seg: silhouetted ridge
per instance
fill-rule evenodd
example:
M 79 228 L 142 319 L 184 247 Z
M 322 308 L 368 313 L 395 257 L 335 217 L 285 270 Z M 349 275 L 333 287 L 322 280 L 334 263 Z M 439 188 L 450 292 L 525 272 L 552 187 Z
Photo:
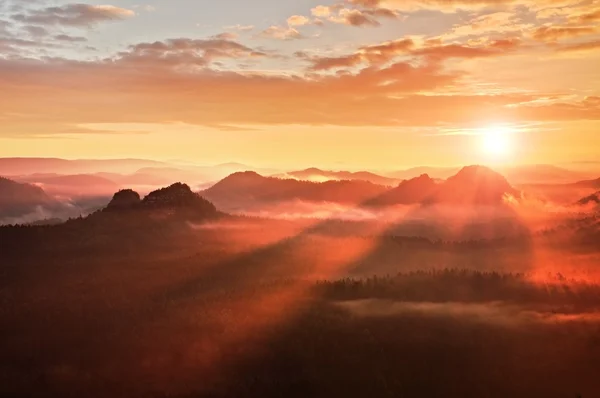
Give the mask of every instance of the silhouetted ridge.
M 130 209 L 140 205 L 141 201 L 140 195 L 136 192 L 130 189 L 121 190 L 115 194 L 110 202 L 107 207 L 107 210 L 117 210 Z
M 587 205 L 591 203 L 600 204 L 600 191 L 597 192 L 584 198 L 583 198 L 576 203 L 579 205 Z
M 145 211 L 158 214 L 175 214 L 195 216 L 212 216 L 220 214 L 214 205 L 196 193 L 194 193 L 188 185 L 181 183 L 176 183 L 171 186 L 154 191 L 150 193 L 142 200 L 140 200 L 140 195 L 136 192 L 130 189 L 120 191 L 116 193 L 111 201 L 103 212 L 108 212 L 121 211 L 123 216 L 130 210 L 136 214 L 140 211 Z M 166 209 L 167 213 L 163 213 Z
M 600 178 L 597 179 L 581 181 L 576 182 L 574 185 L 582 187 L 590 188 L 595 189 L 599 189 L 600 187 Z
M 22 203 L 34 203 L 36 204 L 51 201 L 51 198 L 45 193 L 43 189 L 34 185 L 25 183 L 19 183 L 3 177 L 0 177 L 0 205 L 8 204 L 8 203 L 12 204 L 17 202 Z
M 250 186 L 254 185 L 259 184 L 267 180 L 267 177 L 264 177 L 257 173 L 253 171 L 246 171 L 242 172 L 237 172 L 230 175 L 225 178 L 213 186 L 217 187 L 220 185 L 225 185 L 234 184 L 239 187 L 244 186 Z
M 455 175 L 449 178 L 439 186 L 437 192 L 427 199 L 426 203 L 476 204 L 488 204 L 490 205 L 502 203 L 507 195 L 515 197 L 521 196 L 518 191 L 512 187 L 505 177 L 490 168 L 483 166 L 467 166 L 462 169 Z
M 358 180 L 372 182 L 370 183 L 381 185 L 391 186 L 395 185 L 398 181 L 397 179 L 386 177 L 380 175 L 365 171 L 352 172 L 346 171 L 331 171 L 323 170 L 313 167 L 304 170 L 289 172 L 288 175 L 301 180 L 313 181 L 334 180 L 350 180 L 354 181 Z
M 241 208 L 251 203 L 267 203 L 271 202 L 300 200 L 316 202 L 329 202 L 355 204 L 361 203 L 366 200 L 379 195 L 386 191 L 388 187 L 360 180 L 336 180 L 321 182 L 302 181 L 293 179 L 283 179 L 271 177 L 264 177 L 254 172 L 240 172 L 231 175 L 201 193 L 208 199 L 220 206 Z
M 422 174 L 421 176 L 401 182 L 398 186 L 390 190 L 382 195 L 367 202 L 367 205 L 374 206 L 386 206 L 402 204 L 413 204 L 421 202 L 434 193 L 437 188 L 436 182 L 427 174 Z
M 192 191 L 190 187 L 186 184 L 180 183 L 176 183 L 171 186 L 154 191 L 147 195 L 142 201 L 142 206 L 149 208 L 192 208 L 212 213 L 216 213 L 217 211 L 214 205 L 208 201 Z
M 0 221 L 5 217 L 19 217 L 36 211 L 36 209 L 50 205 L 56 205 L 56 201 L 52 198 L 41 188 L 32 184 L 20 183 L 14 181 L 6 178 L 0 177 Z

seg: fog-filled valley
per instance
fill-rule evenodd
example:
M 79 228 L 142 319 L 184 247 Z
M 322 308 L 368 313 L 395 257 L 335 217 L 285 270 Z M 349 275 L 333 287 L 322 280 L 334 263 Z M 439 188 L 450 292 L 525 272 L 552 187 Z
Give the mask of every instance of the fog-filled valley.
M 395 396 L 418 397 L 598 397 L 597 360 L 600 354 L 600 181 L 594 173 L 544 167 L 499 172 L 479 165 L 440 171 L 433 168 L 392 173 L 328 172 L 313 168 L 301 172 L 245 168 L 235 164 L 187 170 L 130 161 L 106 165 L 84 161 L 34 170 L 15 163 L 0 170 L 6 177 L 0 184 L 0 286 L 0 396 L 129 397 L 331 397 Z

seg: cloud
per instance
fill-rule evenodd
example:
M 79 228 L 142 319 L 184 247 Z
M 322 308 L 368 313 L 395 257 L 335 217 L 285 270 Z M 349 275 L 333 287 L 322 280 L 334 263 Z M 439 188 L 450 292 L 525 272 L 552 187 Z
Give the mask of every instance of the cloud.
M 494 40 L 482 43 L 476 46 L 457 44 L 443 44 L 439 41 L 426 42 L 425 46 L 417 47 L 414 41 L 410 37 L 386 42 L 380 44 L 360 47 L 355 53 L 334 57 L 313 57 L 308 59 L 312 64 L 310 69 L 314 71 L 320 71 L 339 68 L 349 68 L 364 64 L 369 65 L 382 65 L 401 55 L 405 56 L 424 57 L 437 62 L 454 58 L 461 58 L 468 59 L 503 55 L 519 48 L 521 41 L 515 38 Z
M 49 35 L 49 33 L 47 29 L 43 27 L 39 26 L 31 25 L 30 26 L 26 26 L 22 29 L 24 30 L 32 36 L 37 37 L 41 37 Z
M 315 17 L 320 18 L 333 23 L 359 27 L 363 27 L 367 26 L 376 27 L 381 25 L 379 18 L 397 19 L 401 16 L 397 11 L 385 8 L 375 7 L 364 7 L 360 4 L 352 2 L 345 3 L 340 3 L 330 6 L 325 6 L 321 5 L 311 9 L 311 14 Z M 346 7 L 348 4 L 352 6 L 360 6 L 362 7 Z
M 0 40 L 0 51 L 10 50 L 11 59 L 0 59 L 0 107 L 4 130 L 15 136 L 51 131 L 58 133 L 67 124 L 104 123 L 162 123 L 175 121 L 203 125 L 328 124 L 342 126 L 422 126 L 459 124 L 477 119 L 529 121 L 578 120 L 600 120 L 600 105 L 588 99 L 569 97 L 562 102 L 535 104 L 536 100 L 556 93 L 527 94 L 511 88 L 498 95 L 448 95 L 469 92 L 469 75 L 456 66 L 456 60 L 498 57 L 519 52 L 524 45 L 518 37 L 485 38 L 474 43 L 448 42 L 417 37 L 410 37 L 359 47 L 347 54 L 334 53 L 330 56 L 297 53 L 296 62 L 306 62 L 307 68 L 280 72 L 253 71 L 246 63 L 286 56 L 238 42 L 227 32 L 208 39 L 179 38 L 135 44 L 103 59 L 74 61 L 58 57 L 33 58 L 19 57 L 15 48 L 37 45 L 35 40 Z M 262 34 L 282 40 L 298 39 L 299 32 L 291 27 L 272 27 Z M 56 42 L 80 41 L 74 38 L 54 36 Z M 562 51 L 577 51 L 576 47 L 556 46 Z M 28 114 L 28 118 L 15 118 L 13 114 Z M 598 44 L 591 42 L 587 46 L 591 49 Z
M 207 66 L 216 59 L 221 58 L 239 59 L 244 58 L 254 58 L 266 56 L 265 53 L 252 49 L 237 42 L 218 37 L 209 39 L 193 39 L 181 38 L 149 43 L 142 43 L 130 46 L 129 50 L 118 54 L 118 56 L 111 61 L 116 62 L 151 67 L 177 67 L 181 68 L 195 66 Z
M 253 30 L 254 30 L 255 26 L 253 25 L 242 25 L 239 24 L 235 25 L 225 26 L 224 29 L 229 30 L 231 30 L 243 32 L 247 32 Z
M 476 10 L 491 7 L 497 7 L 513 3 L 515 0 L 351 0 L 352 3 L 362 6 L 374 8 L 383 7 L 407 11 L 414 11 L 426 9 L 443 12 L 455 12 L 459 10 Z
M 64 34 L 61 34 L 54 36 L 54 39 L 59 41 L 76 43 L 87 42 L 87 38 L 79 36 L 73 36 Z
M 566 38 L 572 38 L 580 36 L 591 35 L 599 31 L 598 27 L 586 26 L 541 26 L 534 30 L 532 35 L 535 40 L 542 41 L 552 42 Z
M 330 16 L 333 12 L 332 7 L 320 5 L 311 9 L 311 14 L 316 17 L 326 17 Z
M 515 10 L 520 7 L 535 11 L 540 11 L 549 8 L 557 8 L 561 7 L 572 6 L 581 2 L 577 0 L 349 0 L 349 2 L 359 6 L 374 8 L 384 7 L 386 8 L 408 12 L 413 12 L 421 10 L 427 10 L 445 13 L 456 13 L 460 11 L 469 11 L 473 12 L 485 10 L 491 11 L 504 10 Z
M 281 40 L 293 40 L 305 38 L 299 31 L 292 27 L 283 27 L 274 25 L 262 31 L 259 35 L 259 37 L 276 39 Z
M 382 64 L 388 62 L 398 55 L 407 53 L 414 47 L 414 42 L 409 38 L 405 38 L 374 45 L 359 47 L 358 51 L 352 54 L 336 57 L 320 57 L 308 58 L 312 63 L 311 70 L 318 71 L 340 68 L 350 68 L 364 63 L 369 65 Z
M 295 124 L 354 126 L 429 126 L 433 124 L 459 124 L 473 121 L 474 117 L 529 121 L 572 120 L 600 120 L 600 104 L 592 99 L 534 106 L 537 96 L 520 94 L 486 95 L 425 95 L 419 94 L 461 84 L 462 73 L 445 71 L 440 64 L 413 65 L 399 62 L 384 68 L 367 68 L 356 74 L 305 78 L 294 76 L 218 71 L 207 68 L 191 71 L 177 66 L 179 61 L 184 66 L 191 62 L 185 56 L 165 61 L 158 49 L 187 48 L 214 48 L 206 43 L 185 44 L 178 40 L 161 44 L 142 44 L 132 47 L 127 54 L 99 62 L 81 62 L 56 59 L 41 61 L 23 59 L 0 60 L 0 89 L 4 94 L 0 100 L 0 107 L 6 114 L 35 113 L 27 118 L 8 118 L 2 122 L 5 130 L 23 134 L 28 132 L 51 131 L 52 126 L 68 123 L 161 123 L 175 120 L 191 124 L 209 125 L 222 124 L 245 125 Z M 146 51 L 151 51 L 142 62 L 131 62 Z M 85 102 L 81 98 L 81 91 L 86 93 Z
M 441 60 L 453 58 L 462 58 L 466 59 L 496 56 L 505 54 L 519 47 L 522 42 L 518 39 L 502 39 L 500 40 L 494 40 L 479 46 L 472 46 L 459 44 L 437 45 L 421 48 L 413 51 L 412 55 L 418 55 Z
M 600 50 L 600 40 L 591 41 L 573 44 L 565 45 L 561 46 L 558 50 L 562 52 L 584 52 Z
M 370 15 L 357 10 L 342 9 L 340 12 L 339 17 L 335 18 L 331 18 L 330 20 L 335 22 L 342 23 L 353 26 L 379 26 L 380 24 L 374 17 Z
M 213 39 L 224 40 L 237 40 L 239 36 L 237 33 L 231 32 L 223 32 L 212 37 Z
M 469 36 L 476 36 L 487 35 L 491 33 L 497 34 L 500 33 L 521 33 L 531 28 L 532 24 L 525 24 L 521 23 L 521 19 L 515 14 L 511 12 L 502 11 L 480 15 L 471 19 L 465 23 L 454 25 L 451 31 L 442 35 L 446 40 L 451 39 Z
M 302 26 L 307 25 L 311 23 L 310 19 L 304 16 L 297 15 L 293 15 L 287 19 L 287 23 L 289 27 L 296 26 Z
M 30 10 L 24 13 L 12 15 L 12 18 L 17 21 L 31 24 L 44 25 L 57 25 L 71 27 L 85 27 L 108 21 L 121 20 L 135 15 L 134 11 L 109 5 L 68 4 L 63 6 L 47 7 L 48 8 Z
M 600 21 L 600 7 L 596 9 L 589 12 L 584 13 L 577 15 L 571 15 L 569 18 L 570 21 L 577 23 L 591 23 L 595 22 Z

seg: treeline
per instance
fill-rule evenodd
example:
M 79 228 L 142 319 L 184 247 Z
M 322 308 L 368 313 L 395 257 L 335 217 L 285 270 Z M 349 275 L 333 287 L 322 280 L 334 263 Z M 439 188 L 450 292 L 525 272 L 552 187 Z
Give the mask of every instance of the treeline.
M 547 275 L 544 282 L 535 282 L 526 274 L 518 273 L 481 272 L 472 270 L 446 269 L 442 270 L 419 271 L 403 273 L 393 276 L 376 276 L 361 279 L 349 278 L 333 281 L 319 281 L 314 288 L 324 298 L 336 300 L 379 299 L 419 302 L 485 302 L 502 301 L 523 304 L 568 305 L 578 310 L 594 308 L 600 308 L 600 284 L 569 279 L 560 274 Z

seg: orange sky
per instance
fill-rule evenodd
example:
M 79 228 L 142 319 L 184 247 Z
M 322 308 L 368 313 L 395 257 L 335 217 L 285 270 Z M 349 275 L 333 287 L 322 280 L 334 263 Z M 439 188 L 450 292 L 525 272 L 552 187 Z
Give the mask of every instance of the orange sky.
M 259 165 L 392 168 L 423 164 L 444 166 L 479 162 L 546 163 L 600 159 L 600 1 L 546 0 L 455 0 L 387 0 L 309 1 L 301 2 L 262 0 L 263 14 L 240 0 L 225 0 L 209 10 L 199 2 L 154 0 L 144 3 L 115 0 L 111 6 L 50 1 L 28 2 L 3 0 L 0 10 L 0 156 L 48 156 L 72 158 L 132 157 L 187 160 L 202 163 L 238 161 Z M 496 158 L 483 150 L 482 136 L 499 126 L 510 133 L 510 151 Z

